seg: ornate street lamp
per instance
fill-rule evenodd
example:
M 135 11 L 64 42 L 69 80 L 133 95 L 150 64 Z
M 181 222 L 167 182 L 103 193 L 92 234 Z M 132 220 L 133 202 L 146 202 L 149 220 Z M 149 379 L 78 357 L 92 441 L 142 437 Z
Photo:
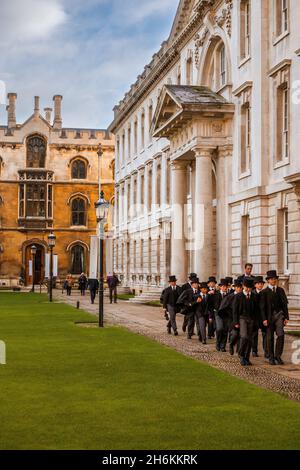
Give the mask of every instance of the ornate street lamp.
M 35 259 L 37 251 L 37 247 L 34 245 L 31 246 L 32 264 L 32 290 L 31 290 L 34 294 L 35 290 Z
M 104 226 L 107 221 L 108 217 L 109 208 L 109 204 L 104 198 L 104 193 L 105 192 L 101 191 L 99 200 L 95 204 L 97 222 L 99 225 L 99 327 L 103 328 L 104 326 L 104 278 L 103 254 L 104 236 Z
M 48 247 L 50 251 L 50 257 L 49 276 L 49 282 L 50 280 L 49 287 L 49 301 L 52 302 L 53 300 L 52 292 L 53 286 L 53 250 L 55 246 L 56 242 L 56 236 L 52 233 L 51 232 L 48 236 Z

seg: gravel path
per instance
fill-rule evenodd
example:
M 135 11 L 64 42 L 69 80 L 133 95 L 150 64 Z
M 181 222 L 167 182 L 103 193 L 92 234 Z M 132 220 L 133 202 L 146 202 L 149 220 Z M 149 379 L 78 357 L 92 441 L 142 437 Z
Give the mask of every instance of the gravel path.
M 215 350 L 215 343 L 212 339 L 207 345 L 201 345 L 195 337 L 191 342 L 187 340 L 183 332 L 177 337 L 166 333 L 166 322 L 163 317 L 162 310 L 158 308 L 121 301 L 116 305 L 110 305 L 105 299 L 105 321 L 110 324 L 122 326 L 135 333 L 146 336 L 181 353 L 199 360 L 258 386 L 280 393 L 294 400 L 300 401 L 300 365 L 292 365 L 291 360 L 293 351 L 292 344 L 295 338 L 287 336 L 284 356 L 285 366 L 270 367 L 260 352 L 260 358 L 250 360 L 255 365 L 245 368 L 241 367 L 237 356 L 231 356 L 227 353 L 220 353 Z M 54 298 L 58 301 L 62 301 L 76 306 L 76 302 L 80 300 L 80 308 L 97 316 L 98 305 L 91 305 L 88 298 L 80 298 L 77 293 L 68 298 L 57 291 Z M 178 327 L 181 332 L 182 317 L 178 315 Z

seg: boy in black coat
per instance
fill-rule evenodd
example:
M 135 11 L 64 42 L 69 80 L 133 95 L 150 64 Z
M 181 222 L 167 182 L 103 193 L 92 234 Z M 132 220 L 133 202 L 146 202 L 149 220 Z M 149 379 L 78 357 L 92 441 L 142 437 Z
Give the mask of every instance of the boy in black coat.
M 171 334 L 172 328 L 175 336 L 179 336 L 178 335 L 176 320 L 176 314 L 179 310 L 177 303 L 177 301 L 180 295 L 181 291 L 180 287 L 176 285 L 177 281 L 176 276 L 169 276 L 169 287 L 164 290 L 163 297 L 163 307 L 165 311 L 169 313 L 169 321 L 167 325 L 167 329 L 169 334 Z
M 252 279 L 247 279 L 245 278 L 243 282 L 243 292 L 236 295 L 233 304 L 233 320 L 235 327 L 240 330 L 240 348 L 239 350 L 240 362 L 242 366 L 247 366 L 251 365 L 250 356 L 252 341 L 253 328 L 255 317 L 255 300 L 253 290 L 254 285 Z
M 284 346 L 284 328 L 288 323 L 289 318 L 288 305 L 288 301 L 284 289 L 278 286 L 278 280 L 279 278 L 276 271 L 268 271 L 266 278 L 268 285 L 260 294 L 260 308 L 263 324 L 267 329 L 267 350 L 269 357 L 269 361 L 270 365 L 283 365 L 282 357 Z M 276 346 L 275 345 L 274 337 L 275 333 L 277 337 Z

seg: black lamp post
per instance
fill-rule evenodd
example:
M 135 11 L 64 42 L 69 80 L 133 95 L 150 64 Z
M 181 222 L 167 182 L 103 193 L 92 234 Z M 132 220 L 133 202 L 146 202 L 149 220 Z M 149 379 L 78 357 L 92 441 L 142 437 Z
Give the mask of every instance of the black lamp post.
M 38 248 L 34 245 L 33 244 L 31 248 L 32 260 L 32 291 L 34 294 L 35 290 L 35 260 L 37 249 Z
M 50 281 L 49 286 L 49 301 L 52 302 L 53 300 L 52 292 L 53 286 L 53 250 L 55 246 L 56 242 L 56 236 L 52 233 L 51 232 L 48 236 L 48 245 L 50 252 L 49 280 Z
M 102 328 L 104 327 L 104 275 L 103 257 L 104 235 L 104 226 L 108 218 L 109 204 L 104 198 L 104 193 L 102 190 L 100 194 L 100 199 L 95 204 L 97 222 L 99 225 L 99 327 Z

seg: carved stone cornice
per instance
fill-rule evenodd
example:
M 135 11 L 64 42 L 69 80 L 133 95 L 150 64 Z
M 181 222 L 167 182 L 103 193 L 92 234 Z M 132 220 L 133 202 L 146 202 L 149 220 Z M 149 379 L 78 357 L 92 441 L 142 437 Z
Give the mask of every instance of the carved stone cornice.
M 294 192 L 297 198 L 297 202 L 300 209 L 300 173 L 299 173 L 292 175 L 284 178 L 284 179 L 287 183 L 292 185 Z
M 228 35 L 231 37 L 232 20 L 232 16 L 233 0 L 225 0 L 225 8 L 222 9 L 220 13 L 215 16 L 215 21 L 221 28 L 225 23 L 226 30 Z
M 201 33 L 197 33 L 194 38 L 195 44 L 194 56 L 195 58 L 195 64 L 198 68 L 199 64 L 200 56 L 199 49 L 202 47 L 209 32 L 209 30 L 206 26 L 203 31 Z

